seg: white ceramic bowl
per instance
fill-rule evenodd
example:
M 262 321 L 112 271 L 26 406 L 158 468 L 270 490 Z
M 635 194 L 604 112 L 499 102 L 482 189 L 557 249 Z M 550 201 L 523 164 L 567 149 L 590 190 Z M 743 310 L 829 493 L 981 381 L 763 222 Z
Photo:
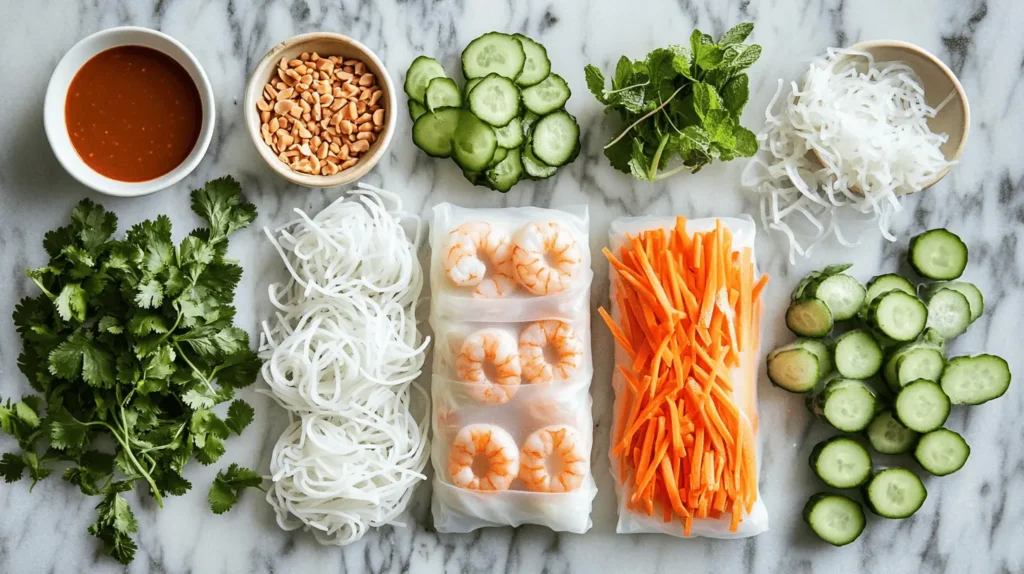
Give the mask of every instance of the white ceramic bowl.
M 50 79 L 44 101 L 44 128 L 54 154 L 63 167 L 79 182 L 104 194 L 123 197 L 134 197 L 149 194 L 169 187 L 188 175 L 199 163 L 206 152 L 213 135 L 215 120 L 215 112 L 213 91 L 205 72 L 191 52 L 181 43 L 161 32 L 141 27 L 117 27 L 98 32 L 83 39 L 72 47 L 59 62 Z M 202 122 L 198 139 L 191 152 L 182 163 L 169 172 L 155 179 L 139 182 L 125 182 L 106 177 L 93 170 L 81 159 L 71 143 L 65 120 L 65 101 L 70 83 L 81 67 L 94 56 L 108 49 L 127 45 L 136 45 L 158 50 L 176 61 L 186 70 L 197 87 L 202 107 Z

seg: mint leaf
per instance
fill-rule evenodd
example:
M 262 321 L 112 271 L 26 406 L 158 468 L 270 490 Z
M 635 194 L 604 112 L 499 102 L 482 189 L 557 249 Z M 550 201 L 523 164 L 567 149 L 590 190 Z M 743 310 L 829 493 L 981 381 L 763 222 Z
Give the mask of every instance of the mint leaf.
M 243 199 L 239 183 L 229 176 L 208 182 L 202 189 L 193 190 L 191 194 L 193 211 L 208 221 L 210 229 L 209 238 L 210 243 L 216 243 L 222 240 L 235 231 L 246 227 L 256 218 L 256 207 Z
M 0 459 L 0 476 L 3 476 L 5 482 L 10 483 L 17 481 L 23 476 L 26 466 L 21 457 L 12 453 L 4 453 Z
M 631 173 L 629 162 L 630 162 L 632 150 L 630 141 L 624 138 L 604 150 L 604 154 L 609 160 L 613 168 L 625 173 Z
M 722 102 L 723 107 L 738 120 L 749 98 L 748 76 L 744 75 L 738 75 L 727 82 L 721 92 Z
M 57 311 L 59 315 L 63 320 L 68 321 L 74 320 L 80 323 L 84 322 L 86 317 L 86 293 L 78 283 L 70 283 L 65 285 L 57 297 L 54 302 Z
M 622 56 L 617 63 L 614 76 L 612 80 L 612 87 L 617 90 L 632 85 L 632 81 L 636 72 L 635 72 L 633 64 L 627 57 Z M 602 86 L 603 84 L 603 76 L 602 78 Z
M 113 385 L 115 381 L 113 357 L 105 350 L 98 346 L 89 338 L 80 332 L 76 332 L 67 340 L 56 348 L 49 356 L 49 369 L 51 374 L 63 379 L 72 380 L 80 376 L 91 386 L 101 388 L 107 388 Z
M 208 500 L 212 511 L 216 514 L 222 514 L 230 510 L 237 501 L 241 491 L 247 488 L 260 488 L 262 477 L 257 473 L 247 468 L 232 463 L 226 471 L 219 471 L 209 491 Z
M 729 64 L 730 69 L 734 72 L 743 70 L 754 64 L 759 58 L 762 51 L 762 47 L 758 45 L 750 45 L 738 53 L 737 55 Z
M 596 67 L 592 65 L 587 65 L 584 70 L 585 74 L 585 78 L 588 88 L 598 101 L 605 102 L 604 90 L 605 80 L 601 71 Z
M 230 404 L 227 415 L 226 424 L 234 433 L 240 435 L 247 426 L 253 422 L 254 418 L 254 409 L 247 403 L 240 399 L 236 399 Z
M 648 180 L 650 168 L 650 160 L 643 148 L 643 145 L 635 138 L 632 142 L 631 158 L 628 165 L 633 176 L 639 179 Z
M 735 140 L 734 150 L 740 157 L 752 157 L 758 152 L 759 144 L 755 134 L 749 130 L 738 125 L 734 127 L 733 133 Z
M 719 43 L 724 45 L 741 43 L 750 35 L 754 28 L 754 24 L 750 22 L 744 22 L 739 24 L 738 24 L 726 32 L 721 38 Z
M 693 90 L 693 98 L 694 108 L 698 116 L 704 121 L 708 113 L 712 110 L 721 108 L 721 102 L 713 86 L 702 82 L 694 83 Z

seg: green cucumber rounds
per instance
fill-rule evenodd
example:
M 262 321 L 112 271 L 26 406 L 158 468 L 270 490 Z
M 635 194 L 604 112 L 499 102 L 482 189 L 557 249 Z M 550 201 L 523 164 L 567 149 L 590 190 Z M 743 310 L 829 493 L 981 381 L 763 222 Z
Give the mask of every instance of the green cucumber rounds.
M 553 176 L 558 168 L 574 161 L 580 150 L 578 122 L 563 109 L 571 93 L 565 80 L 553 72 L 545 47 L 524 35 L 490 32 L 470 42 L 462 53 L 461 64 L 466 83 L 461 90 L 435 59 L 425 56 L 416 58 L 407 71 L 404 88 L 409 100 L 413 142 L 429 156 L 441 158 L 452 157 L 471 183 L 506 192 L 524 177 L 538 180 Z
M 808 461 L 817 480 L 834 490 L 860 490 L 860 501 L 842 494 L 820 493 L 810 496 L 802 516 L 816 536 L 836 547 L 854 542 L 865 528 L 864 508 L 881 517 L 895 519 L 911 518 L 924 504 L 928 494 L 920 476 L 943 477 L 959 471 L 968 461 L 972 449 L 962 435 L 945 427 L 958 405 L 978 405 L 1002 397 L 1012 384 L 1009 362 L 990 353 L 947 357 L 948 346 L 986 312 L 983 294 L 975 284 L 960 280 L 969 259 L 965 242 L 947 229 L 932 229 L 912 238 L 907 259 L 918 278 L 891 273 L 874 276 L 864 286 L 848 272 L 850 264 L 831 265 L 810 273 L 796 284 L 785 317 L 786 327 L 800 338 L 767 353 L 767 377 L 773 385 L 791 393 L 805 394 L 807 408 L 830 428 L 834 435 L 814 445 Z M 891 457 L 903 457 L 905 464 L 892 465 Z

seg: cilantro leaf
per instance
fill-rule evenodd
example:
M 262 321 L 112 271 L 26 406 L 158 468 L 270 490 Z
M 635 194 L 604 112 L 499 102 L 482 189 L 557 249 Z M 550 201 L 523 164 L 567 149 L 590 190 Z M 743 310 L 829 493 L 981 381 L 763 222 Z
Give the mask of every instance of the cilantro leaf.
M 226 424 L 233 432 L 239 435 L 254 420 L 254 408 L 241 399 L 236 399 L 230 404 L 227 415 Z
M 236 502 L 242 490 L 246 488 L 260 488 L 262 481 L 261 475 L 247 468 L 232 463 L 226 471 L 219 471 L 209 491 L 208 498 L 212 511 L 216 514 L 222 514 L 231 509 Z
M 0 476 L 3 476 L 5 482 L 10 483 L 17 481 L 21 478 L 26 468 L 25 464 L 21 457 L 13 453 L 4 453 L 0 459 Z
M 209 222 L 210 230 L 209 239 L 211 243 L 216 243 L 222 240 L 235 231 L 246 227 L 256 218 L 256 209 L 254 205 L 244 200 L 241 195 L 241 189 L 239 183 L 231 177 L 224 177 L 209 182 L 201 189 L 194 190 L 191 195 L 192 201 L 192 208 L 195 213 Z
M 89 441 L 89 426 L 79 421 L 65 408 L 56 408 L 49 414 L 49 437 L 51 446 L 59 450 L 74 449 L 80 449 Z
M 49 355 L 49 370 L 53 375 L 63 379 L 71 380 L 81 376 L 90 386 L 104 388 L 109 387 L 115 383 L 114 368 L 114 362 L 110 353 L 99 346 L 89 337 L 80 332 L 76 332 Z
M 98 517 L 96 522 L 89 529 L 89 533 L 103 541 L 105 552 L 123 564 L 129 564 L 134 558 L 137 548 L 130 536 L 138 531 L 138 523 L 126 500 L 117 492 L 111 492 L 97 505 Z
M 95 250 L 107 242 L 116 231 L 117 225 L 117 219 L 115 214 L 108 212 L 101 206 L 88 199 L 83 199 L 71 212 L 72 228 L 85 249 L 90 252 Z
M 150 279 L 149 281 L 139 284 L 135 298 L 135 302 L 142 308 L 147 309 L 151 309 L 159 307 L 163 301 L 163 287 L 156 279 Z
M 78 283 L 68 283 L 63 288 L 54 302 L 56 308 L 59 315 L 63 320 L 68 321 L 74 320 L 80 323 L 84 322 L 86 317 L 86 293 Z

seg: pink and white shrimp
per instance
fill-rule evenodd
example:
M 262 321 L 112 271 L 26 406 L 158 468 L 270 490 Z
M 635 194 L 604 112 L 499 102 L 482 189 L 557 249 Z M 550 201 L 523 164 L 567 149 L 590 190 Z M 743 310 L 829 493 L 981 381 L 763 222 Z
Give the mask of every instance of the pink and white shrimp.
M 449 473 L 453 484 L 458 487 L 475 490 L 494 491 L 508 490 L 519 472 L 520 456 L 514 440 L 508 432 L 498 426 L 487 424 L 472 424 L 464 427 L 457 433 L 450 447 L 449 460 Z
M 579 433 L 572 427 L 565 425 L 552 425 L 540 429 L 529 435 L 523 445 L 520 457 L 520 469 L 519 478 L 528 490 L 538 492 L 570 492 L 580 488 L 586 475 L 589 463 L 589 456 L 579 438 Z
M 489 328 L 476 331 L 464 340 L 455 364 L 458 381 L 470 384 L 470 393 L 478 401 L 490 404 L 501 404 L 510 400 L 520 385 L 522 372 L 517 343 L 513 335 L 500 329 Z
M 558 320 L 546 320 L 530 324 L 519 336 L 519 351 L 523 375 L 525 379 L 533 383 L 546 383 L 571 379 L 577 374 L 582 365 L 583 357 L 583 344 L 570 325 Z M 549 354 L 553 360 L 549 362 Z M 551 353 L 545 353 L 550 349 Z
M 569 228 L 557 222 L 529 223 L 518 231 L 513 240 L 512 260 L 515 279 L 524 287 L 535 295 L 544 295 L 562 292 L 569 288 L 582 265 L 582 250 Z
M 484 222 L 470 222 L 462 225 L 449 233 L 445 246 L 444 266 L 446 274 L 453 284 L 462 287 L 475 287 L 473 297 L 491 298 L 502 297 L 514 291 L 516 287 L 513 277 L 512 260 L 512 246 L 508 236 Z

